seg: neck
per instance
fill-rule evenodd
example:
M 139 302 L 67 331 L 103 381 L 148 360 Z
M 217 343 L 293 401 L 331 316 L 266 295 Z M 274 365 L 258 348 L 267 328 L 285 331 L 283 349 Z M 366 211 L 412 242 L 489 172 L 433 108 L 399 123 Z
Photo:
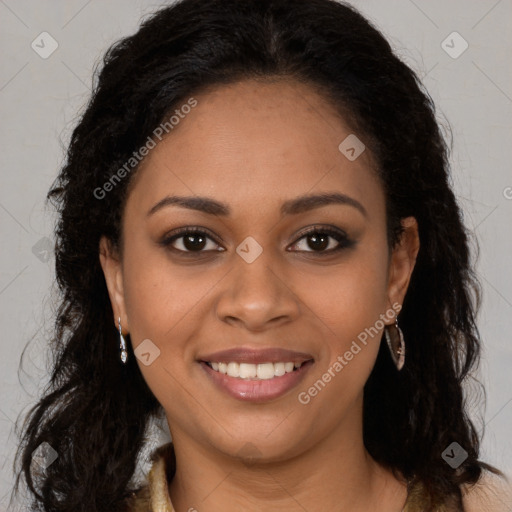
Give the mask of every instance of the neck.
M 260 512 L 264 510 L 295 512 L 325 512 L 325 510 L 359 512 L 370 510 L 386 510 L 400 512 L 406 499 L 406 487 L 372 459 L 366 450 L 362 438 L 362 424 L 345 424 L 298 455 L 270 462 L 250 463 L 197 443 L 180 431 L 172 431 L 176 457 L 176 473 L 170 485 L 169 490 L 174 508 L 178 511 L 193 510 L 215 512 L 224 512 L 228 503 L 231 510 L 243 510 L 249 512 Z

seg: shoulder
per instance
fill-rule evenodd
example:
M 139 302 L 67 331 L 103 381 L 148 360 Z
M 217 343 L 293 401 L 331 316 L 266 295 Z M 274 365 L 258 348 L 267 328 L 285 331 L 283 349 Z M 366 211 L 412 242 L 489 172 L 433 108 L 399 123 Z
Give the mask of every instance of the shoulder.
M 508 512 L 512 510 L 512 484 L 510 480 L 486 471 L 482 476 L 479 481 L 471 485 L 466 485 L 462 487 L 463 501 L 465 512 Z
M 126 502 L 126 512 L 174 512 L 168 492 L 168 484 L 174 475 L 175 467 L 175 461 L 172 443 L 168 443 L 155 450 L 151 457 L 152 465 L 147 478 L 147 483 L 130 497 Z
M 151 498 L 149 488 L 147 485 L 132 494 L 125 502 L 125 512 L 151 512 Z

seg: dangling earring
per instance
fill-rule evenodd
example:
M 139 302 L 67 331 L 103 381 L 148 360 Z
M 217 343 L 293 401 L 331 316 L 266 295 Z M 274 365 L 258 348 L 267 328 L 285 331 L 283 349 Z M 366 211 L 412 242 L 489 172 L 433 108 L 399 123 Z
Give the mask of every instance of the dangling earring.
M 403 333 L 398 324 L 397 316 L 395 319 L 395 325 L 387 325 L 385 329 L 385 337 L 393 360 L 399 372 L 403 368 L 405 361 L 405 345 Z
M 123 364 L 126 364 L 127 361 L 128 355 L 126 344 L 123 334 L 122 335 L 121 320 L 119 316 L 118 321 L 118 326 L 120 342 L 120 358 Z

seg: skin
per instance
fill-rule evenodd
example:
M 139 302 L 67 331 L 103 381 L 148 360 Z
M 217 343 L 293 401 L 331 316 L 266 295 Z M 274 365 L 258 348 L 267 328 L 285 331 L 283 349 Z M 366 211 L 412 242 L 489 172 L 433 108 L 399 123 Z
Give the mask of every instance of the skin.
M 131 183 L 123 217 L 121 256 L 104 237 L 100 244 L 100 260 L 106 278 L 116 325 L 120 316 L 124 333 L 130 333 L 134 350 L 144 339 L 151 339 L 161 353 L 148 367 L 137 361 L 147 383 L 165 410 L 176 451 L 177 473 L 168 489 L 177 512 L 194 508 L 213 512 L 229 510 L 255 511 L 401 510 L 406 498 L 405 484 L 375 462 L 365 450 L 362 437 L 363 388 L 376 359 L 383 329 L 306 405 L 299 403 L 297 393 L 308 389 L 349 349 L 353 340 L 396 303 L 402 305 L 419 247 L 417 222 L 413 218 L 403 219 L 404 232 L 399 243 L 390 249 L 386 235 L 385 197 L 369 149 L 350 162 L 337 147 L 353 131 L 314 88 L 291 81 L 258 82 L 247 80 L 196 95 L 198 105 L 149 153 Z M 239 401 L 214 387 L 197 360 L 200 355 L 239 346 L 255 348 L 279 347 L 309 353 L 315 360 L 299 387 L 276 399 L 258 404 Z M 366 214 L 347 204 L 330 204 L 297 214 L 281 215 L 281 204 L 304 194 L 337 193 L 348 195 L 362 205 Z M 355 244 L 324 256 L 313 250 L 302 232 L 312 225 L 342 229 Z M 202 226 L 219 238 L 208 242 L 207 251 L 183 256 L 183 238 L 166 247 L 159 243 L 169 232 L 186 226 Z M 149 209 L 169 195 L 209 197 L 229 206 L 230 216 L 213 215 L 171 204 L 148 216 Z M 261 245 L 263 253 L 249 265 L 234 250 L 249 235 Z M 330 239 L 329 248 L 338 246 L 336 239 Z M 241 456 L 249 450 L 253 458 Z

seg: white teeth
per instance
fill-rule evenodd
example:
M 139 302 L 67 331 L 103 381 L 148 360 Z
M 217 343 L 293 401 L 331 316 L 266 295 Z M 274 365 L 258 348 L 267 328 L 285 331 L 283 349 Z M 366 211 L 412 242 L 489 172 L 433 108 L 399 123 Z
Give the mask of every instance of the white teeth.
M 239 377 L 240 375 L 240 365 L 235 362 L 229 362 L 227 366 L 227 374 L 231 377 Z
M 285 365 L 285 372 L 288 373 L 293 371 L 294 369 L 294 363 L 292 362 L 287 362 L 283 365 Z
M 300 367 L 303 363 L 293 362 L 283 362 L 271 363 L 271 362 L 256 364 L 231 362 L 227 363 L 221 362 L 210 362 L 209 364 L 213 370 L 231 377 L 245 379 L 267 380 L 276 377 L 282 376 L 286 373 L 289 373 Z
M 255 378 L 257 375 L 257 369 L 255 364 L 252 364 L 242 363 L 238 365 L 237 363 L 229 363 L 239 366 L 239 377 L 244 379 L 251 378 Z
M 272 363 L 264 363 L 262 364 L 258 364 L 257 367 L 257 377 L 260 379 L 270 379 L 274 377 L 275 373 L 274 368 L 274 364 Z
M 278 363 L 274 363 L 274 375 L 277 376 L 281 376 L 285 374 L 285 363 L 280 362 Z

